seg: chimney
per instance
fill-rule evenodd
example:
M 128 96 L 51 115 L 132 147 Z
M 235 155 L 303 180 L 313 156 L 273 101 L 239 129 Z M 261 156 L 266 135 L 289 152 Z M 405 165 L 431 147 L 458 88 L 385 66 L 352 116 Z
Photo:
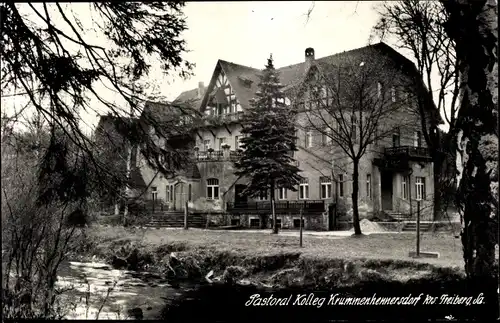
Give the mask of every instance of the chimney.
M 306 68 L 309 68 L 314 60 L 315 60 L 315 53 L 313 48 L 309 47 L 310 48 L 306 48 L 305 53 L 305 58 Z
M 201 99 L 203 97 L 205 89 L 204 84 L 204 82 L 199 82 L 198 85 L 198 94 L 197 92 L 198 99 Z

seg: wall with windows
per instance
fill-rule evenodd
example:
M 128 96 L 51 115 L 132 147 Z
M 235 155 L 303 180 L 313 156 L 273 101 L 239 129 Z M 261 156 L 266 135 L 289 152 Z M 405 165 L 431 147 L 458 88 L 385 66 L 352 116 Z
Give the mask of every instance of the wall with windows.
M 409 176 L 405 176 L 402 174 L 396 174 L 395 178 L 394 203 L 395 207 L 402 212 L 410 213 L 410 193 L 411 195 L 412 211 L 415 218 L 416 215 L 417 200 L 420 200 L 421 208 L 421 218 L 424 220 L 431 221 L 433 213 L 433 197 L 434 193 L 433 170 L 432 163 L 424 164 L 416 162 L 412 162 L 410 165 L 413 171 L 413 173 Z
M 221 142 L 224 142 L 230 145 L 230 150 L 234 151 L 238 149 L 234 147 L 241 137 L 241 133 L 240 132 L 241 126 L 237 124 L 229 124 L 227 128 L 223 126 L 219 127 L 215 127 L 210 130 L 202 130 L 198 131 L 199 136 L 196 134 L 196 145 L 199 149 L 199 151 L 207 151 L 207 146 L 217 151 L 223 150 L 220 147 Z

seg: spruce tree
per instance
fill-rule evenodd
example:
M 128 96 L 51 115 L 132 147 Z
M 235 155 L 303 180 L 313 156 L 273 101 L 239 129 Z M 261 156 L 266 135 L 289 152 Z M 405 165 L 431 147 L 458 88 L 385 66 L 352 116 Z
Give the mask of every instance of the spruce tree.
M 260 77 L 259 89 L 251 101 L 251 107 L 245 111 L 242 120 L 242 132 L 243 137 L 241 141 L 243 150 L 241 157 L 235 162 L 236 174 L 240 177 L 247 178 L 248 182 L 243 194 L 250 197 L 254 197 L 270 192 L 271 205 L 274 209 L 275 191 L 279 188 L 284 188 L 295 191 L 300 180 L 299 169 L 294 164 L 292 153 L 297 150 L 295 140 L 295 112 L 285 104 L 285 97 L 282 85 L 279 80 L 279 75 L 273 65 L 273 60 L 271 54 L 265 69 Z M 273 215 L 273 233 L 277 233 L 276 216 L 275 212 L 271 209 Z

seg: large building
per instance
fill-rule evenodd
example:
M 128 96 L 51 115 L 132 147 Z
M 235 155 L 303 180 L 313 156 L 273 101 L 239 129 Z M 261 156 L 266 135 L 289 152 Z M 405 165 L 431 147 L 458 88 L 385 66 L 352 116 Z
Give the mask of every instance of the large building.
M 372 45 L 317 59 L 312 48 L 305 49 L 304 62 L 277 69 L 286 94 L 285 103 L 299 108 L 297 123 L 297 145 L 299 149 L 293 156 L 301 171 L 302 181 L 295 191 L 280 189 L 276 192 L 278 220 L 282 227 L 293 227 L 299 225 L 299 209 L 305 210 L 305 227 L 313 229 L 332 229 L 333 215 L 328 212 L 330 204 L 335 203 L 338 212 L 350 215 L 352 211 L 352 162 L 341 149 L 336 149 L 327 136 L 317 131 L 308 130 L 304 117 L 313 105 L 311 97 L 306 94 L 296 95 L 305 84 L 321 73 L 333 73 L 330 67 L 344 65 L 349 61 L 361 67 L 369 60 L 373 62 L 384 61 L 384 69 L 370 78 L 378 78 L 376 91 L 386 93 L 390 105 L 399 106 L 390 115 L 380 122 L 381 126 L 392 125 L 394 130 L 383 138 L 369 145 L 359 163 L 359 208 L 361 217 L 382 214 L 386 217 L 414 214 L 418 200 L 425 219 L 432 220 L 433 179 L 432 163 L 421 134 L 421 119 L 416 111 L 417 101 L 423 99 L 401 84 L 395 85 L 394 80 L 409 80 L 409 84 L 413 84 L 418 74 L 413 63 L 384 43 Z M 240 194 L 245 186 L 244 179 L 238 179 L 234 174 L 233 162 L 240 153 L 241 126 L 240 119 L 245 110 L 250 108 L 250 101 L 258 89 L 260 70 L 219 59 L 207 87 L 201 81 L 198 88 L 181 93 L 173 103 L 179 104 L 188 103 L 202 114 L 203 123 L 193 131 L 192 137 L 182 140 L 192 152 L 193 162 L 178 176 L 168 179 L 147 167 L 141 168 L 145 184 L 149 183 L 147 196 L 169 209 L 182 210 L 187 202 L 190 209 L 194 211 L 224 214 L 219 220 L 226 224 L 239 224 L 249 226 L 261 226 L 261 214 L 270 212 L 266 195 L 251 201 Z M 171 106 L 150 102 L 143 111 L 169 111 Z M 432 107 L 425 113 L 434 113 Z

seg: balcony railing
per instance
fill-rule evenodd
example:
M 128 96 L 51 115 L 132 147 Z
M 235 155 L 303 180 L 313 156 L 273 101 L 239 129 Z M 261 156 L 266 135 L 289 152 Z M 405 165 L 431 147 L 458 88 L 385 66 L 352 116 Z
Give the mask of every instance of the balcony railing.
M 198 151 L 196 152 L 195 153 L 195 159 L 198 161 L 234 161 L 238 159 L 241 153 L 238 151 L 211 151 L 213 152 L 205 151 Z
M 203 124 L 206 126 L 212 126 L 220 124 L 228 123 L 237 122 L 242 118 L 243 114 L 244 113 L 240 111 L 238 112 L 230 113 L 226 114 L 214 115 L 204 115 L 203 118 Z
M 406 156 L 410 158 L 417 158 L 426 159 L 430 158 L 430 154 L 429 149 L 424 147 L 403 146 L 399 146 L 397 147 L 391 147 L 385 148 L 385 155 L 394 157 L 401 156 Z
M 302 208 L 304 214 L 321 213 L 325 211 L 325 200 L 305 200 L 303 201 L 275 201 L 275 212 L 279 214 L 287 213 L 298 214 Z M 258 201 L 256 202 L 240 202 L 236 203 L 232 202 L 227 202 L 227 211 L 234 214 L 243 213 L 257 213 L 259 214 L 271 212 L 271 201 Z

